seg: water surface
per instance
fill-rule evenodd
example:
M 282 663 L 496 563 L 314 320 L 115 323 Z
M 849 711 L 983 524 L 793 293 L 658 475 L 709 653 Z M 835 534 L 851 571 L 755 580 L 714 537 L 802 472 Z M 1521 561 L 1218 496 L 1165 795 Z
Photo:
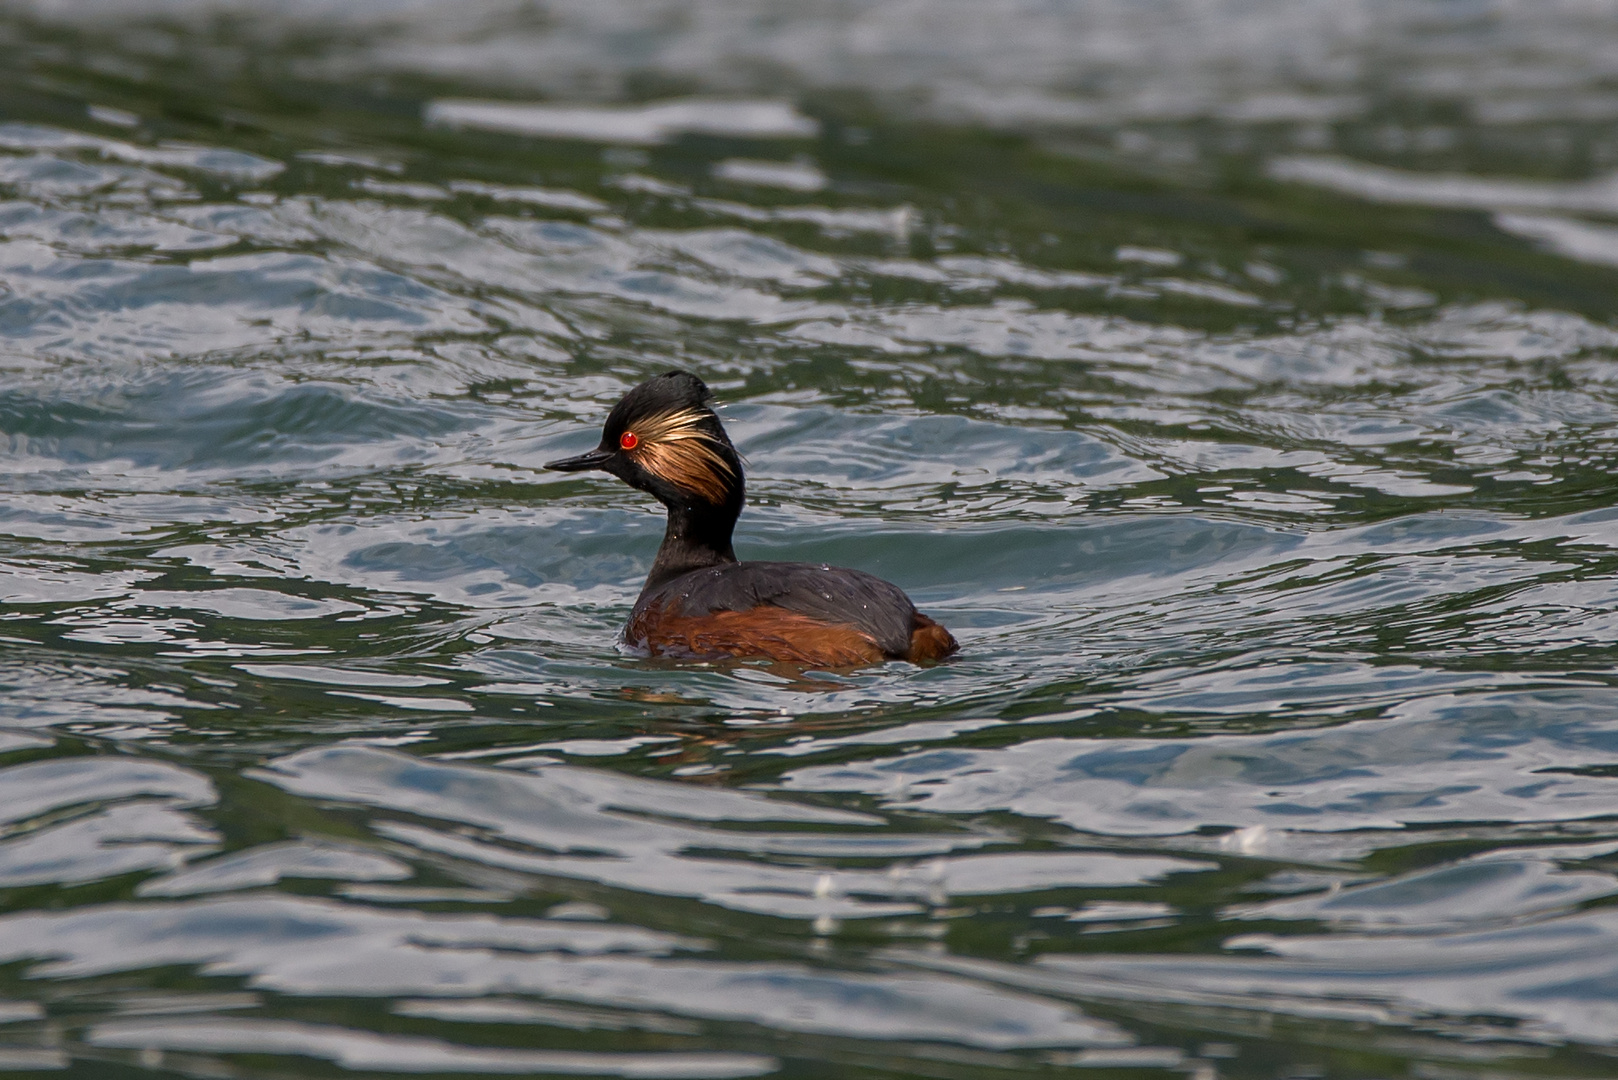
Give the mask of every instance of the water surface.
M 130 1 L 5 9 L 0 139 L 0 1068 L 71 1076 L 570 1075 L 645 1077 L 1596 1077 L 1618 1055 L 1618 200 L 1611 4 L 1147 3 L 468 4 L 222 5 Z M 893 579 L 962 641 L 953 662 L 836 673 L 647 661 L 614 647 L 663 528 L 647 498 L 600 477 L 544 473 L 541 462 L 593 446 L 603 414 L 630 385 L 675 366 L 710 383 L 750 470 L 743 557 L 839 562 Z

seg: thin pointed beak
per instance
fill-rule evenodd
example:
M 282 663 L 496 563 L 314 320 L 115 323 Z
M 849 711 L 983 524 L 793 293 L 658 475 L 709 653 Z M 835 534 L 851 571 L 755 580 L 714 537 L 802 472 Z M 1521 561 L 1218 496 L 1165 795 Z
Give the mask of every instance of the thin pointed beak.
M 598 448 L 584 454 L 573 457 L 546 462 L 543 467 L 547 470 L 573 472 L 604 468 L 613 455 L 611 451 Z

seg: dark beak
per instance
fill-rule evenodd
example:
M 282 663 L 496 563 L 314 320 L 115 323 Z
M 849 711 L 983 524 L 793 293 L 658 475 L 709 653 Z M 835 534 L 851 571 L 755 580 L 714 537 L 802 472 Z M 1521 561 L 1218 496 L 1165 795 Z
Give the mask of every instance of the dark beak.
M 613 456 L 612 451 L 598 448 L 584 454 L 569 458 L 559 459 L 545 463 L 543 467 L 547 470 L 573 472 L 604 468 Z

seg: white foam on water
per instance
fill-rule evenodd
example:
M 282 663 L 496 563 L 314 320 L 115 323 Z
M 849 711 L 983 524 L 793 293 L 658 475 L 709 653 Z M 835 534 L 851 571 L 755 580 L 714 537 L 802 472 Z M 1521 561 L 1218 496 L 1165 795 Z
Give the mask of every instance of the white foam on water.
M 487 130 L 528 136 L 638 145 L 656 145 L 685 134 L 772 139 L 798 139 L 814 137 L 820 128 L 817 122 L 799 113 L 790 103 L 782 101 L 705 99 L 691 98 L 640 106 L 570 106 L 444 99 L 430 103 L 424 111 L 424 122 L 433 126 Z

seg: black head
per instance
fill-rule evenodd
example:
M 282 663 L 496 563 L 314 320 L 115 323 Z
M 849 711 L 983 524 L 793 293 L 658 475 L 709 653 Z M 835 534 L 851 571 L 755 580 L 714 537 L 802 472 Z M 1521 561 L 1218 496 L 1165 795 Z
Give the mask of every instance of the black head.
M 701 379 L 684 371 L 671 371 L 642 382 L 626 394 L 607 416 L 600 445 L 586 454 L 545 463 L 544 468 L 561 471 L 604 470 L 636 488 L 649 492 L 670 508 L 693 512 L 708 510 L 739 513 L 745 487 L 740 459 L 709 403 L 713 397 Z

